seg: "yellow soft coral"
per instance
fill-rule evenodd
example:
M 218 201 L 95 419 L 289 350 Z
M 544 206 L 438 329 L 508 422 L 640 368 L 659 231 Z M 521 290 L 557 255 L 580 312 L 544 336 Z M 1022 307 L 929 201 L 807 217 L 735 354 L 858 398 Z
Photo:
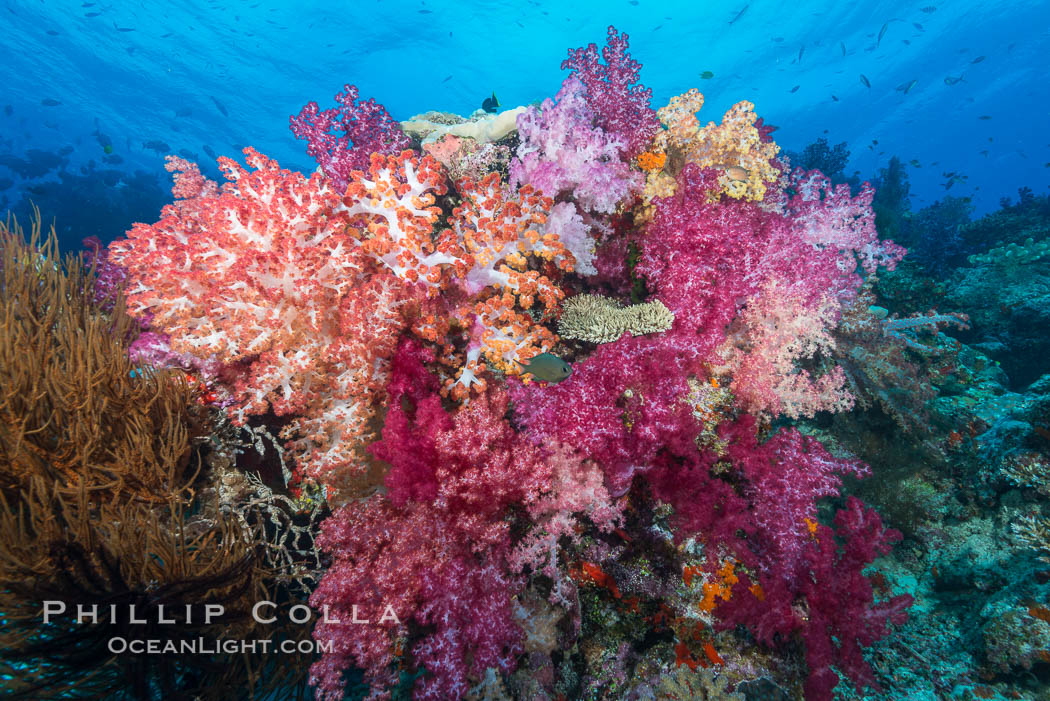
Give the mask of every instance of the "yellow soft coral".
M 781 172 L 769 162 L 779 153 L 779 146 L 772 142 L 763 142 L 755 125 L 757 117 L 752 102 L 742 101 L 733 106 L 724 116 L 721 125 L 710 122 L 702 129 L 695 113 L 703 106 L 704 96 L 694 88 L 686 93 L 672 98 L 668 105 L 658 110 L 658 116 L 666 129 L 656 135 L 650 154 L 655 158 L 658 154 L 665 154 L 670 164 L 668 169 L 649 171 L 645 196 L 667 196 L 667 177 L 660 178 L 669 169 L 675 174 L 687 163 L 694 163 L 704 168 L 711 167 L 725 170 L 719 180 L 721 191 L 732 198 L 759 201 L 763 199 L 767 184 L 776 181 Z

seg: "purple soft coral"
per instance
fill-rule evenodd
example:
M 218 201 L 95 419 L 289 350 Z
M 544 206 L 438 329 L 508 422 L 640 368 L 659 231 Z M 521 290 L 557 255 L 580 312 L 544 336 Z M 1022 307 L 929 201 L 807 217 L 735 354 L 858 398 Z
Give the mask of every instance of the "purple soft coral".
M 334 98 L 340 107 L 321 110 L 315 101 L 308 102 L 297 115 L 290 117 L 290 125 L 295 137 L 308 140 L 307 151 L 318 163 L 340 192 L 345 189 L 350 179 L 350 173 L 355 170 L 368 171 L 371 153 L 396 154 L 410 146 L 410 141 L 384 107 L 372 98 L 359 101 L 358 87 L 348 84 Z
M 561 68 L 573 71 L 586 87 L 588 101 L 597 115 L 597 123 L 605 132 L 618 138 L 624 145 L 627 158 L 631 160 L 644 151 L 660 126 L 655 111 L 649 106 L 653 91 L 637 83 L 641 64 L 631 58 L 628 52 L 628 34 L 619 34 L 611 25 L 608 29 L 608 42 L 599 55 L 598 47 L 593 43 L 584 48 L 571 49 Z
M 521 142 L 510 168 L 511 185 L 531 184 L 551 198 L 570 193 L 581 209 L 600 214 L 612 214 L 620 202 L 633 192 L 639 191 L 643 183 L 641 172 L 631 168 L 623 159 L 625 144 L 595 125 L 595 113 L 587 103 L 584 84 L 575 76 L 569 76 L 564 82 L 554 101 L 546 99 L 539 108 L 533 106 L 518 117 L 518 131 Z

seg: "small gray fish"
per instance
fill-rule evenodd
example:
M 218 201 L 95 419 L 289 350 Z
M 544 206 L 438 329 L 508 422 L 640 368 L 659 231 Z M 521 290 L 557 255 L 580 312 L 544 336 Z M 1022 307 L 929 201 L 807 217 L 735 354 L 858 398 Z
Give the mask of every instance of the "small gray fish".
M 860 80 L 862 84 L 866 87 L 870 89 L 871 85 L 869 80 L 864 74 L 860 74 Z
M 733 19 L 729 21 L 729 25 L 733 24 L 741 18 L 748 9 L 749 5 L 745 5 L 737 14 Z
M 917 83 L 917 79 L 913 79 L 906 83 L 901 84 L 896 87 L 896 91 L 902 92 L 906 95 Z
M 42 106 L 57 106 L 63 104 L 59 101 L 51 98 L 46 98 L 41 101 Z
M 796 85 L 788 92 L 790 93 L 794 93 L 798 91 L 800 87 L 800 85 Z
M 844 42 L 840 42 L 840 45 L 842 56 L 846 56 L 846 48 Z
M 568 378 L 572 372 L 572 367 L 559 357 L 549 353 L 541 353 L 526 361 L 519 361 L 525 372 L 532 375 L 535 380 L 554 383 Z
M 216 106 L 219 111 L 225 116 L 230 116 L 226 108 L 218 99 L 213 96 L 210 96 L 213 102 Z
M 944 79 L 944 83 L 949 86 L 953 86 L 960 82 L 964 80 L 963 76 L 956 77 L 950 76 L 946 76 Z
M 876 45 L 879 46 L 881 43 L 881 41 L 888 29 L 888 22 L 882 26 L 879 32 Z

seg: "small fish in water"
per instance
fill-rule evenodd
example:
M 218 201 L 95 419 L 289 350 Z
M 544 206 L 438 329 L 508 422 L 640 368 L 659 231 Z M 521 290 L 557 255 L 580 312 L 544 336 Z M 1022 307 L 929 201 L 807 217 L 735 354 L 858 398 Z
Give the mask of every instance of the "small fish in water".
M 749 5 L 745 5 L 737 14 L 733 19 L 729 21 L 729 25 L 733 24 L 741 18 L 748 9 Z
M 846 56 L 846 48 L 844 44 L 844 42 L 840 42 L 840 45 L 842 56 Z
M 977 118 L 980 120 L 989 120 L 993 118 L 989 115 L 982 115 Z
M 46 98 L 41 101 L 42 106 L 57 106 L 63 104 L 59 101 L 51 98 Z
M 217 159 L 218 157 L 217 155 L 211 147 L 207 145 L 203 145 L 202 149 L 209 157 L 213 159 Z
M 924 30 L 924 26 L 918 23 L 913 23 L 913 25 L 918 31 L 923 32 Z
M 795 85 L 789 92 L 789 93 L 793 93 L 797 92 L 800 87 L 800 85 Z
M 800 48 L 797 60 L 800 63 L 802 59 L 804 52 L 805 48 L 803 44 Z
M 569 377 L 572 372 L 572 367 L 562 359 L 550 353 L 541 353 L 524 362 L 519 361 L 525 372 L 532 375 L 534 379 L 546 382 L 559 382 Z
M 937 9 L 936 7 L 931 5 L 932 6 L 926 6 L 922 8 L 921 9 L 922 12 L 929 14 L 933 12 Z
M 183 107 L 175 109 L 175 117 L 187 117 L 192 115 L 192 109 L 187 107 Z
M 714 77 L 714 73 L 711 71 L 705 71 L 700 74 L 700 78 L 706 80 L 711 79 Z
M 776 43 L 780 43 L 784 41 L 784 39 L 785 38 L 777 36 L 779 37 L 774 37 L 773 36 L 772 41 Z
M 964 79 L 963 76 L 956 77 L 950 76 L 946 76 L 944 79 L 944 83 L 949 86 L 953 86 L 960 82 L 963 82 Z
M 882 26 L 879 32 L 876 46 L 880 45 L 882 39 L 886 33 L 888 29 L 888 22 Z
M 229 116 L 228 112 L 224 105 L 217 100 L 214 96 L 210 96 L 219 111 L 225 116 Z
M 485 99 L 482 104 L 482 109 L 488 113 L 496 113 L 500 104 L 494 92 L 493 91 L 491 97 Z
M 902 92 L 906 95 L 916 84 L 918 82 L 916 78 L 906 83 L 903 83 L 896 87 L 896 91 Z
M 102 14 L 99 12 L 89 12 L 91 13 L 86 13 L 85 16 L 90 18 L 99 16 Z
M 165 142 L 158 140 L 151 140 L 142 144 L 145 149 L 151 150 L 159 154 L 163 154 L 170 151 L 170 146 Z
M 4 114 L 7 116 L 11 116 L 13 113 L 13 106 L 9 104 L 8 104 L 4 106 Z
M 877 306 L 869 306 L 869 312 L 878 319 L 884 319 L 889 315 L 889 310 L 883 307 Z
M 104 153 L 108 155 L 113 153 L 114 149 L 112 145 L 113 144 L 107 144 L 102 147 L 104 148 L 103 149 Z
M 58 36 L 60 32 L 53 30 L 48 30 L 46 33 L 50 36 Z
M 922 167 L 920 163 L 917 159 L 913 159 L 910 161 L 910 165 L 917 168 L 921 168 Z
M 972 60 L 971 64 L 976 64 L 981 62 L 985 60 L 987 56 L 981 55 L 983 56 L 979 56 Z
M 869 80 L 864 74 L 860 74 L 860 82 L 866 87 L 870 89 L 871 85 Z
M 839 100 L 836 95 L 831 95 L 831 97 L 834 102 L 838 102 Z
M 452 77 L 454 76 L 450 75 L 443 79 L 442 83 L 448 82 L 448 81 L 452 79 Z
M 418 13 L 421 14 L 430 14 L 433 12 L 429 10 L 419 10 Z
M 989 154 L 989 151 L 987 150 L 983 150 L 979 152 L 981 153 L 980 154 L 987 158 Z

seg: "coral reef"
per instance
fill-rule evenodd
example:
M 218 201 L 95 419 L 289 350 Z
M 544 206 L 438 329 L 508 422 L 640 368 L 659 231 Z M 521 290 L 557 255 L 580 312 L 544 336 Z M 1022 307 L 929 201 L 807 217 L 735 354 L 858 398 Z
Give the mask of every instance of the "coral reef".
M 1028 237 L 993 239 L 994 222 L 966 222 L 968 202 L 948 200 L 912 216 L 905 167 L 893 159 L 873 185 L 844 177 L 845 147 L 823 141 L 787 158 L 750 101 L 737 102 L 718 122 L 700 123 L 703 94 L 689 89 L 656 112 L 624 35 L 609 27 L 606 46 L 570 49 L 558 94 L 536 105 L 466 117 L 430 112 L 400 123 L 348 84 L 331 110 L 309 103 L 291 122 L 322 168 L 306 177 L 247 147 L 244 164 L 218 158 L 226 183 L 211 182 L 186 158 L 169 157 L 173 199 L 155 223 L 139 223 L 106 250 L 88 243 L 91 272 L 55 259 L 54 242 L 20 244 L 4 229 L 0 523 L 11 535 L 0 552 L 0 609 L 19 623 L 1 656 L 8 666 L 45 661 L 30 683 L 61 691 L 76 661 L 97 662 L 97 641 L 63 628 L 41 642 L 26 634 L 40 614 L 28 585 L 105 600 L 228 604 L 231 634 L 316 641 L 320 655 L 265 669 L 221 656 L 197 672 L 178 660 L 133 658 L 119 671 L 136 692 L 221 694 L 239 684 L 269 692 L 302 691 L 306 672 L 318 698 L 795 698 L 960 696 L 984 683 L 1005 695 L 1048 669 L 1050 376 L 1040 364 L 1045 263 L 1040 200 L 1028 193 L 995 220 L 1025 224 Z M 260 631 L 244 613 L 250 599 L 265 596 L 289 606 L 307 600 L 321 620 Z M 215 637 L 219 628 L 187 623 L 179 634 Z M 918 263 L 898 267 L 906 253 L 892 235 L 916 247 Z M 560 375 L 535 372 L 540 363 L 557 364 Z M 993 359 L 1015 353 L 1006 373 Z

